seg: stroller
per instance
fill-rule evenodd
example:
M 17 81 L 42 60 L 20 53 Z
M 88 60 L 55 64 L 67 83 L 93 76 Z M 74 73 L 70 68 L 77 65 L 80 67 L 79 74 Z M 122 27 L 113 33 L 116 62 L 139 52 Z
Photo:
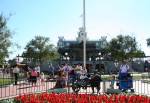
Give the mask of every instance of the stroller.
M 76 93 L 78 93 L 79 92 L 81 88 L 86 90 L 88 88 L 86 87 L 91 87 L 92 91 L 93 94 L 94 92 L 94 88 L 98 89 L 97 90 L 97 93 L 99 93 L 100 87 L 100 82 L 102 81 L 100 75 L 94 74 L 96 75 L 90 76 L 88 73 L 87 76 L 86 74 L 84 78 L 79 77 L 81 78 L 80 79 L 76 79 L 73 83 L 72 86 L 72 90 Z
M 132 77 L 130 73 L 119 73 L 118 82 L 117 81 L 117 86 L 119 86 L 119 89 L 123 91 L 124 92 L 128 91 L 126 90 L 131 90 L 129 91 L 134 92 L 133 85 L 133 81 Z
M 81 78 L 73 77 L 75 78 L 70 78 L 70 82 L 72 83 L 72 90 L 76 93 L 78 93 L 79 92 L 81 88 L 86 89 L 88 88 L 86 87 L 90 84 L 89 83 L 90 78 L 87 76 L 83 77 L 85 78 Z

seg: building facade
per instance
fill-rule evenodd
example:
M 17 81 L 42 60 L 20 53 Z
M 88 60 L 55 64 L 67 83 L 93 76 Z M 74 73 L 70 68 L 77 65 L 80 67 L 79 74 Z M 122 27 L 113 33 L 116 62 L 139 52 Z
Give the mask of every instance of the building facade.
M 65 38 L 63 37 L 59 37 L 59 39 L 57 44 L 58 50 L 59 55 L 60 53 L 60 64 L 68 63 L 72 65 L 79 64 L 83 64 L 83 33 L 82 28 L 80 28 L 78 33 L 78 37 L 74 41 L 69 40 L 65 40 Z M 105 48 L 107 44 L 106 37 L 101 37 L 101 39 L 97 40 L 93 40 L 93 41 L 86 39 L 86 66 L 87 70 L 98 69 L 98 70 L 103 69 L 104 69 L 104 63 L 105 65 L 104 61 L 110 60 L 109 56 L 103 53 L 104 49 L 104 46 Z

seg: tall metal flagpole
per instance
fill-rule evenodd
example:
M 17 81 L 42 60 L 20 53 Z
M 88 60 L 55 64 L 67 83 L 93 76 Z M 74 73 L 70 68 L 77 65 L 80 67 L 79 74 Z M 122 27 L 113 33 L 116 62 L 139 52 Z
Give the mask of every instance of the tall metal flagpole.
M 83 58 L 84 68 L 86 68 L 86 32 L 85 19 L 85 0 L 83 0 L 83 31 L 84 35 L 83 42 Z

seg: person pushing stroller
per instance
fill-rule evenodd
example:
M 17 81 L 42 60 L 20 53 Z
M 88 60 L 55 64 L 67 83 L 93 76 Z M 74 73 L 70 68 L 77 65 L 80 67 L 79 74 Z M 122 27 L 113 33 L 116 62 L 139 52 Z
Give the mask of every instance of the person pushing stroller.
M 120 65 L 119 75 L 119 79 L 122 79 L 120 80 L 125 79 L 126 79 L 129 69 L 129 66 L 126 61 L 123 61 L 121 67 Z
M 120 90 L 125 91 L 129 89 L 132 91 L 135 91 L 132 89 L 133 85 L 132 77 L 128 71 L 129 71 L 129 66 L 126 61 L 123 61 L 121 66 L 120 67 L 119 74 L 119 78 L 118 76 L 119 81 L 118 85 Z

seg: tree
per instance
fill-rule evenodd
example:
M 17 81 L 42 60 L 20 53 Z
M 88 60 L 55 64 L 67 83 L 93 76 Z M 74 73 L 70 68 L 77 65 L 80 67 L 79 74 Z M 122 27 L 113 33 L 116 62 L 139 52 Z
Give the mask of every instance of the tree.
M 101 36 L 100 40 L 99 38 L 100 46 L 100 54 L 104 59 L 108 59 L 109 54 L 110 52 L 108 50 L 108 46 L 109 42 L 107 40 L 107 36 Z
M 58 55 L 56 51 L 56 49 L 53 44 L 49 43 L 49 38 L 47 37 L 39 36 L 35 36 L 35 38 L 28 42 L 25 48 L 27 50 L 23 53 L 23 57 L 27 58 L 31 60 L 33 60 L 31 61 L 35 63 L 37 62 L 42 63 L 42 61 L 47 61 L 57 59 Z
M 10 42 L 11 34 L 11 33 L 7 26 L 7 20 L 1 13 L 0 18 L 0 64 L 3 64 L 6 57 L 8 57 L 9 51 L 8 53 L 8 49 L 11 45 L 11 40 Z
M 150 38 L 148 38 L 147 41 L 147 46 L 150 46 Z
M 109 50 L 111 53 L 112 57 L 116 60 L 121 61 L 125 59 L 132 59 L 134 57 L 140 57 L 145 56 L 144 52 L 139 49 L 136 41 L 135 37 L 132 37 L 128 35 L 124 36 L 122 35 L 118 35 L 117 37 L 112 39 L 109 43 Z

